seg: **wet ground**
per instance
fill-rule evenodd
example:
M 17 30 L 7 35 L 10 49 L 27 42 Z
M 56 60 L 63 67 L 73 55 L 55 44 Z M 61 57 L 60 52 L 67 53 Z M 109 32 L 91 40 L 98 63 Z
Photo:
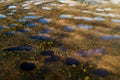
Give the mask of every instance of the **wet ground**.
M 111 0 L 110 1 L 98 0 L 99 1 L 93 0 L 80 0 L 82 1 L 74 0 L 75 1 L 69 0 L 31 0 L 25 1 L 19 0 L 13 1 L 15 0 L 1 0 L 0 3 L 0 73 L 0 80 L 58 80 L 114 80 L 120 80 L 120 61 L 119 63 L 120 57 L 120 14 L 119 7 L 120 9 L 119 0 L 115 1 Z

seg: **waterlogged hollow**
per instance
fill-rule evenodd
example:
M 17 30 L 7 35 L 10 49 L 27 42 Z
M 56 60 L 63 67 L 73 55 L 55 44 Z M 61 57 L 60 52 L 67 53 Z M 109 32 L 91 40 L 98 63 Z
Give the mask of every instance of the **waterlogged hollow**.
M 67 18 L 72 18 L 72 15 L 68 14 L 62 14 L 58 17 L 65 19 L 65 18 L 69 19 Z
M 78 27 L 82 29 L 90 29 L 94 27 L 91 25 L 82 24 L 78 24 Z
M 51 19 L 43 18 L 38 21 L 41 23 L 47 24 L 51 22 Z
M 5 18 L 6 18 L 6 16 L 2 14 L 0 14 L 0 19 Z

